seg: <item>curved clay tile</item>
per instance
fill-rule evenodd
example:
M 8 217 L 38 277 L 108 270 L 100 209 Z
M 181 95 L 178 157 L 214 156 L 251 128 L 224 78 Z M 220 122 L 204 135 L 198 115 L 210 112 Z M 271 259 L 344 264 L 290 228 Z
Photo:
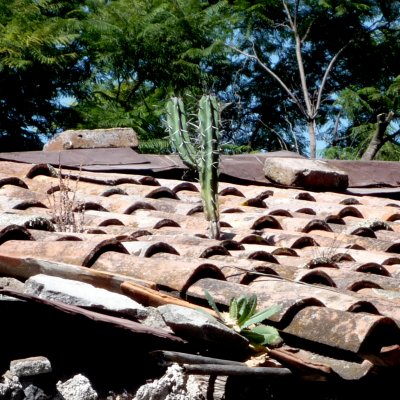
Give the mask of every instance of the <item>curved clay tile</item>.
M 230 250 L 245 250 L 245 247 L 240 243 L 235 240 L 229 239 L 227 239 L 220 242 L 220 245 L 229 251 Z
M 304 208 L 305 207 L 295 210 L 296 214 L 297 213 L 309 215 L 316 215 L 316 211 L 311 208 L 306 208 L 308 207 Z
M 315 219 L 311 221 L 306 224 L 301 231 L 305 233 L 308 233 L 315 230 L 320 230 L 330 232 L 332 232 L 332 228 L 324 221 L 317 219 Z
M 315 269 L 307 272 L 303 271 L 302 272 L 302 273 L 297 275 L 297 280 L 300 282 L 308 283 L 309 284 L 314 284 L 332 287 L 336 287 L 336 283 L 332 279 L 329 274 L 319 269 Z
M 294 257 L 298 257 L 298 255 L 296 251 L 291 248 L 283 247 L 278 247 L 270 253 L 275 256 L 283 256 Z
M 209 258 L 215 256 L 220 256 L 218 255 L 225 256 L 229 256 L 231 255 L 229 251 L 224 247 L 215 245 L 216 246 L 211 246 L 206 248 L 199 256 L 199 258 Z
M 340 216 L 336 215 L 328 215 L 324 220 L 326 223 L 331 224 L 346 225 L 346 223 Z
M 202 213 L 204 212 L 204 208 L 203 205 L 196 205 L 187 212 L 186 215 L 190 216 L 198 213 Z M 223 213 L 223 211 L 220 212 Z
M 362 203 L 357 199 L 353 197 L 349 197 L 351 198 L 346 198 L 340 201 L 339 204 L 348 205 L 361 205 Z
M 349 361 L 348 357 L 340 358 L 336 353 L 331 357 L 302 349 L 296 349 L 293 352 L 293 348 L 288 346 L 283 346 L 282 348 L 269 350 L 269 355 L 273 358 L 301 374 L 309 376 L 321 376 L 315 380 L 327 380 L 326 374 L 335 375 L 345 380 L 357 381 L 373 372 L 373 365 L 369 360 L 358 359 Z
M 159 199 L 163 198 L 179 200 L 179 198 L 171 189 L 164 187 L 157 187 L 159 188 L 153 190 L 145 196 L 146 198 Z
M 273 216 L 278 216 L 292 218 L 293 216 L 290 212 L 284 209 L 274 209 L 268 213 L 268 215 Z
M 219 196 L 226 196 L 231 195 L 229 196 L 245 197 L 245 195 L 240 191 L 236 188 L 231 186 L 223 189 L 219 192 Z
M 148 202 L 142 201 L 136 201 L 126 209 L 126 210 L 122 212 L 129 215 L 132 214 L 137 210 L 156 210 L 153 205 L 149 204 Z
M 111 188 L 106 190 L 101 193 L 100 192 L 100 196 L 107 197 L 109 197 L 113 195 L 123 195 L 125 196 L 129 194 L 124 190 L 118 187 L 113 187 Z
M 340 270 L 351 271 L 355 271 L 357 272 L 371 274 L 381 276 L 389 277 L 390 275 L 389 271 L 383 266 L 382 265 L 375 262 L 366 262 L 362 263 L 358 262 L 345 262 L 340 264 Z
M 261 230 L 268 228 L 273 229 L 281 229 L 282 231 L 282 227 L 276 218 L 267 215 L 259 218 L 253 223 L 250 229 Z
M 350 227 L 346 232 L 346 234 L 351 235 L 369 238 L 376 238 L 376 235 L 373 230 L 368 227 Z
M 155 178 L 151 176 L 145 176 L 143 177 L 142 177 L 138 180 L 140 184 L 150 186 L 161 186 L 158 180 Z
M 81 212 L 82 210 L 87 211 L 91 210 L 105 212 L 109 212 L 109 210 L 104 207 L 100 204 L 95 202 L 89 201 L 88 202 L 84 202 L 76 206 L 73 211 L 76 212 Z
M 116 218 L 110 218 L 102 221 L 98 226 L 125 226 L 123 222 Z
M 12 209 L 19 210 L 26 210 L 30 208 L 47 208 L 45 209 L 49 208 L 41 202 L 40 201 L 30 200 L 22 200 L 13 206 Z
M 262 200 L 258 198 L 250 198 L 241 203 L 242 206 L 252 207 L 256 208 L 260 208 L 264 209 L 268 208 L 265 202 Z
M 30 232 L 25 228 L 21 226 L 17 225 L 9 225 L 4 227 L 0 227 L 0 245 L 10 240 L 35 240 Z
M 257 198 L 262 200 L 266 200 L 265 199 L 270 197 L 274 195 L 274 191 L 272 190 L 264 190 L 266 191 L 262 191 L 262 192 L 257 194 L 256 197 Z
M 321 307 L 308 307 L 299 311 L 288 326 L 283 329 L 283 332 L 293 337 L 297 337 L 335 349 L 349 351 L 357 354 L 361 349 L 365 352 L 375 352 L 385 345 L 387 345 L 388 338 L 375 334 L 382 329 L 386 329 L 388 334 L 393 337 L 398 336 L 400 332 L 396 325 L 390 318 L 362 313 L 353 313 Z
M 286 247 L 294 249 L 302 249 L 306 247 L 311 247 L 320 246 L 317 242 L 313 237 L 299 234 L 292 234 L 284 232 L 270 235 L 265 235 L 268 242 L 276 246 Z
M 159 253 L 167 253 L 171 254 L 180 255 L 180 253 L 172 246 L 167 243 L 160 241 L 135 241 L 131 242 L 123 242 L 124 247 L 128 250 L 128 253 L 134 255 L 146 258 L 149 258 Z
M 300 200 L 307 201 L 316 202 L 316 201 L 315 197 L 310 194 L 311 193 L 305 192 L 300 192 L 302 193 L 298 193 L 295 197 L 296 200 Z
M 154 282 L 158 287 L 172 291 L 177 291 L 183 294 L 190 285 L 203 278 L 209 278 L 221 280 L 226 280 L 221 271 L 211 263 L 194 260 L 190 262 L 177 259 L 173 260 L 168 260 L 164 259 L 161 263 L 159 259 L 146 258 L 146 259 L 124 254 L 113 253 L 109 252 L 100 256 L 91 268 L 94 269 L 128 276 L 147 281 Z
M 26 189 L 29 189 L 26 183 L 21 179 L 17 177 L 8 176 L 0 173 L 0 188 L 5 187 L 3 186 L 9 185 L 18 187 Z
M 348 206 L 341 209 L 338 214 L 340 218 L 349 217 L 359 218 L 363 218 L 365 217 L 361 214 L 360 210 L 355 207 L 351 206 Z
M 178 223 L 171 219 L 164 218 L 164 219 L 159 220 L 153 227 L 153 229 L 160 229 L 164 227 L 180 227 L 180 225 Z
M 253 234 L 247 234 L 245 235 L 235 236 L 236 240 L 243 244 L 265 245 L 271 245 L 272 243 L 265 238 L 264 239 L 261 235 Z
M 56 241 L 52 242 L 48 241 L 9 241 L 0 245 L 0 255 L 6 255 L 13 256 L 17 255 L 22 258 L 28 257 L 54 261 L 81 266 L 90 267 L 101 254 L 108 251 L 127 253 L 127 250 L 118 241 L 112 240 L 91 241 L 75 241 L 71 242 L 63 241 Z
M 390 290 L 397 289 L 400 285 L 400 280 L 384 275 L 379 275 L 371 273 L 366 274 L 363 272 L 355 269 L 353 270 L 336 269 L 334 270 L 322 268 L 317 269 L 328 274 L 338 288 L 345 290 L 358 291 L 366 287 L 365 285 L 370 284 L 370 287 L 375 287 Z
M 31 166 L 31 167 L 26 173 L 26 178 L 33 179 L 34 177 L 42 175 L 52 177 L 57 177 L 57 173 L 55 168 L 50 166 L 49 164 L 38 164 Z
M 188 182 L 182 182 L 177 184 L 172 188 L 172 192 L 177 193 L 181 191 L 187 191 L 194 192 L 198 193 L 199 191 L 197 187 L 192 183 Z
M 5 161 L 0 161 L 0 170 L 7 173 L 10 176 L 15 176 L 19 178 L 23 179 L 31 169 L 33 165 L 34 164 Z
M 43 216 L 36 214 L 17 213 L 17 211 L 14 213 L 6 213 L 0 214 L 0 226 L 17 225 L 30 229 L 44 230 L 52 232 L 56 229 L 51 221 L 47 216 Z

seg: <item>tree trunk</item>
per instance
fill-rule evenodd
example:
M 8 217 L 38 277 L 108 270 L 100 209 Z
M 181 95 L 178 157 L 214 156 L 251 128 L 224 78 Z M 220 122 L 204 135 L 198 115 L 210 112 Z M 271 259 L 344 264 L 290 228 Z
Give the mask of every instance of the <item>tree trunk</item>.
M 316 157 L 316 144 L 315 125 L 315 121 L 313 118 L 312 120 L 308 120 L 307 124 L 308 130 L 309 139 L 310 143 L 310 157 L 311 159 L 315 159 Z
M 363 154 L 360 160 L 368 161 L 373 160 L 377 153 L 383 145 L 385 143 L 384 138 L 385 132 L 394 115 L 394 114 L 391 110 L 388 114 L 382 113 L 377 116 L 377 125 L 373 136 L 367 148 Z

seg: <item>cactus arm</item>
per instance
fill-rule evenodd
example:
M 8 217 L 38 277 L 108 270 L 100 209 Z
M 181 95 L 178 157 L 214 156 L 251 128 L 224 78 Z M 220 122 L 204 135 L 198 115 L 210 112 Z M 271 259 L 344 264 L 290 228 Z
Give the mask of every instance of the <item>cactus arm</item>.
M 174 97 L 167 102 L 167 123 L 169 134 L 172 144 L 176 149 L 185 165 L 187 165 L 190 169 L 197 170 L 196 153 L 195 148 L 190 142 L 189 134 L 188 133 L 186 116 L 182 99 Z
M 219 239 L 220 233 L 218 195 L 218 177 L 219 155 L 218 147 L 219 139 L 219 110 L 217 101 L 215 96 L 208 95 L 201 98 L 199 105 L 198 117 L 199 125 L 201 152 L 199 163 L 199 175 L 201 187 L 201 194 L 206 217 L 210 224 L 210 233 L 210 238 Z

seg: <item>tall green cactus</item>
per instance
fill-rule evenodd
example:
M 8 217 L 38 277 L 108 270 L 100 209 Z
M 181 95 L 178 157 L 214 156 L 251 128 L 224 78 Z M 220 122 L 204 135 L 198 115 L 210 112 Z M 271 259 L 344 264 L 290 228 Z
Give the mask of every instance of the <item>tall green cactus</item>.
M 200 181 L 203 206 L 206 218 L 209 222 L 209 235 L 211 238 L 218 239 L 220 235 L 219 210 L 218 199 L 218 178 L 219 156 L 218 146 L 219 140 L 219 107 L 215 96 L 209 95 L 203 95 L 199 102 L 197 134 L 199 141 L 199 146 L 198 150 L 190 140 L 188 125 L 183 103 L 181 99 L 175 97 L 170 100 L 167 105 L 167 121 L 170 138 L 174 147 L 175 147 L 184 163 L 190 168 L 198 171 Z

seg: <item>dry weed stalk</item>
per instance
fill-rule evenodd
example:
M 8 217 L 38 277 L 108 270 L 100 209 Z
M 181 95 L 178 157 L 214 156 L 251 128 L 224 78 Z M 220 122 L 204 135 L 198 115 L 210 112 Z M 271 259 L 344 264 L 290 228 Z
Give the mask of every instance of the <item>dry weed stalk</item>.
M 60 232 L 65 232 L 82 233 L 84 230 L 84 215 L 85 211 L 84 202 L 77 200 L 76 195 L 81 174 L 81 167 L 80 165 L 79 173 L 75 180 L 75 184 L 73 188 L 71 188 L 71 173 L 63 174 L 61 164 L 59 164 L 58 171 L 54 169 L 53 171 L 59 180 L 59 185 L 55 187 L 53 185 L 48 192 L 48 199 L 53 222 L 56 226 L 56 230 Z

